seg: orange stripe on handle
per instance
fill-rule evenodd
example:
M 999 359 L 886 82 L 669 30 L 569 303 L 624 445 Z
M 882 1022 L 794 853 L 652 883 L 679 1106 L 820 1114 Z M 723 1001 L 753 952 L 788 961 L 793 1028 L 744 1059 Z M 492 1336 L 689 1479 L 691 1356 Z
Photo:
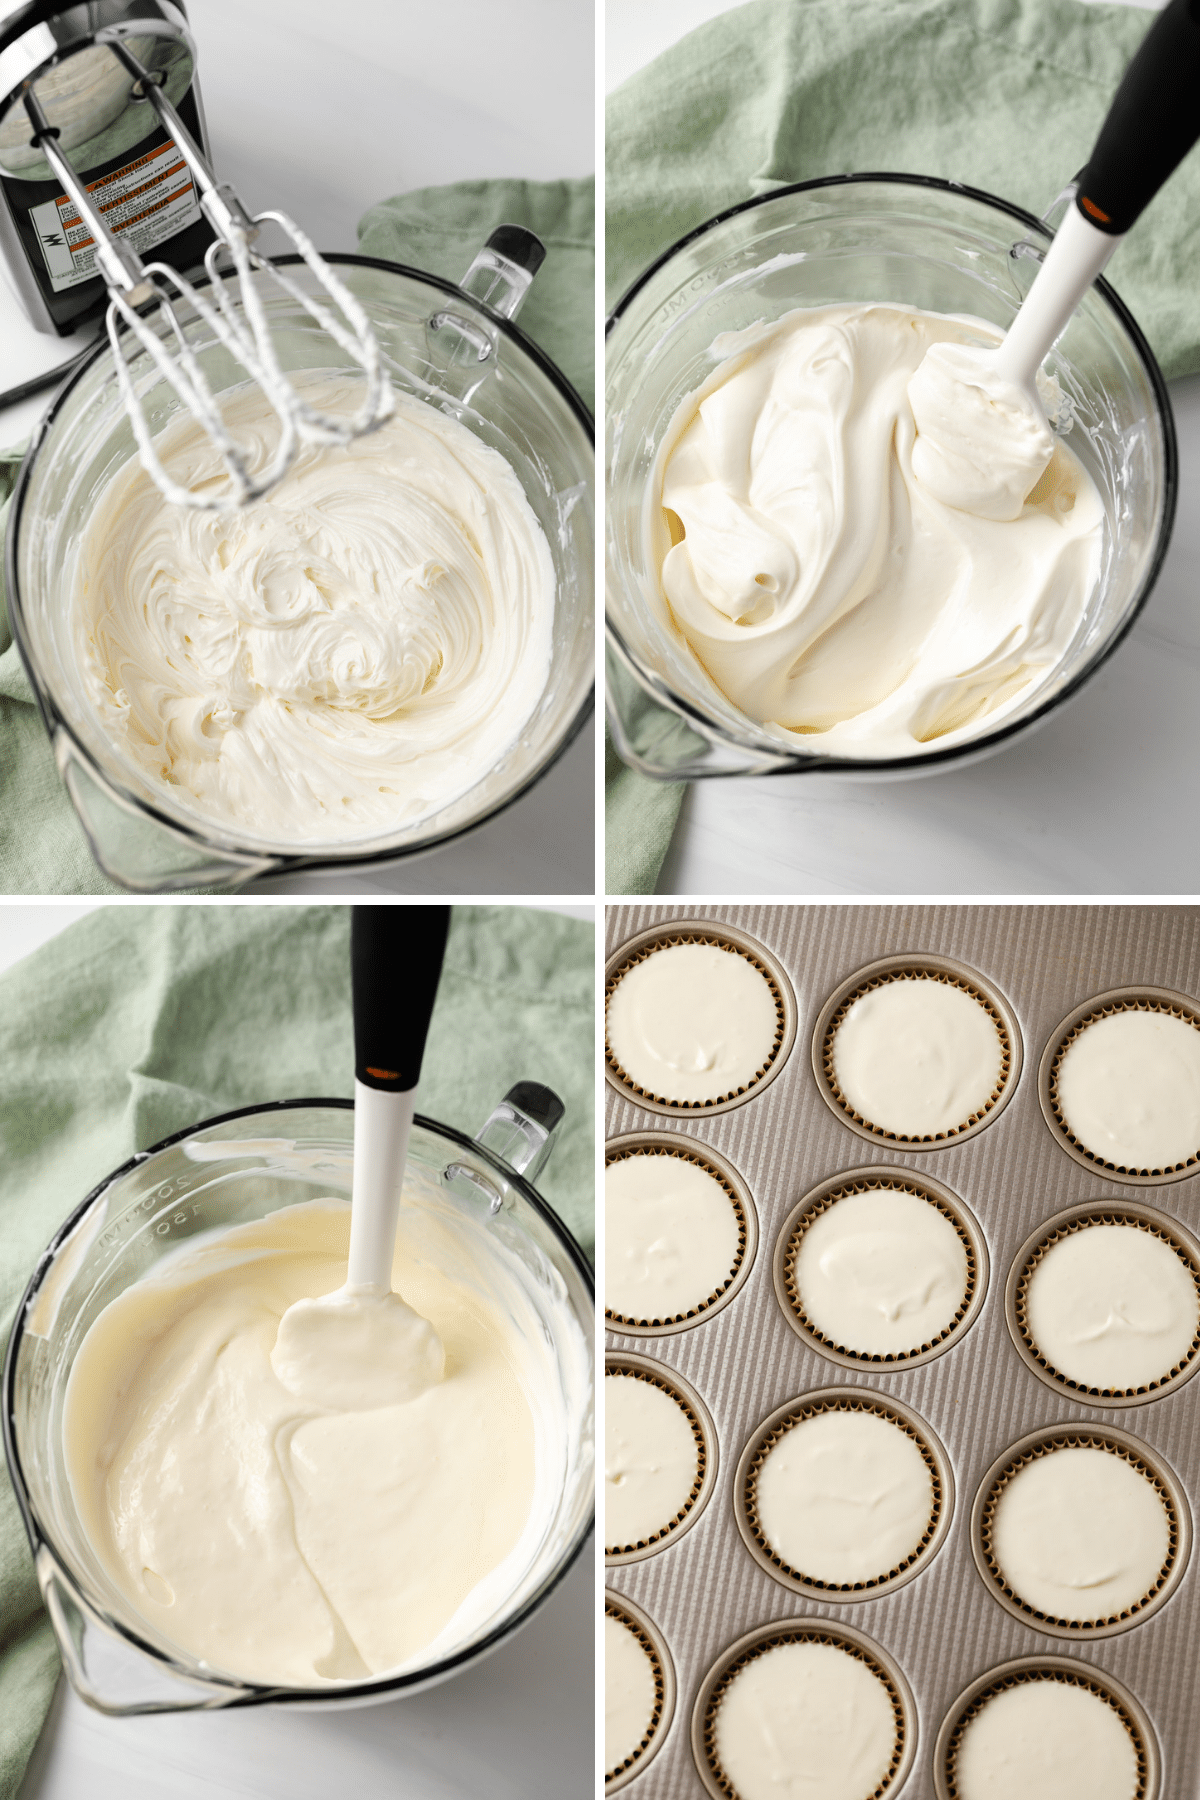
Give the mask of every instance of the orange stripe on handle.
M 368 1065 L 366 1073 L 378 1079 L 389 1080 L 396 1080 L 400 1079 L 398 1071 L 389 1070 L 377 1068 Z
M 1080 195 L 1079 204 L 1089 216 L 1104 224 L 1111 223 L 1110 216 L 1103 211 L 1085 196 Z

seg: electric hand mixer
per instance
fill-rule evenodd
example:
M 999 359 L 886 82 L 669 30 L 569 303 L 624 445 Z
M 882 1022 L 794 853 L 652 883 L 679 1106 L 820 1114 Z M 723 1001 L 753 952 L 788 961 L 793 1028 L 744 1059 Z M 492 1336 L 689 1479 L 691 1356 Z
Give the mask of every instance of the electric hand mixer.
M 21 10 L 42 17 L 0 50 L 0 168 L 8 204 L 0 218 L 0 240 L 12 255 L 14 237 L 33 267 L 21 270 L 27 291 L 31 271 L 49 293 L 99 276 L 109 296 L 105 321 L 122 396 L 145 467 L 166 500 L 204 511 L 252 502 L 278 483 L 303 445 L 341 445 L 378 427 L 392 412 L 392 391 L 373 330 L 361 305 L 290 217 L 275 209 L 251 215 L 230 185 L 219 181 L 175 102 L 192 89 L 195 51 L 179 8 L 162 0 L 131 6 L 121 0 L 50 10 L 36 3 Z M 133 134 L 151 132 L 156 117 L 167 155 L 179 158 L 192 180 L 156 206 L 176 205 L 194 183 L 188 225 L 202 213 L 214 235 L 204 255 L 207 292 L 163 260 L 142 261 L 127 220 L 124 231 L 111 230 L 103 213 L 148 187 L 138 176 L 153 163 L 154 149 L 109 172 Z M 309 405 L 280 365 L 256 274 L 265 277 L 304 310 L 364 372 L 365 384 L 359 407 L 349 417 L 326 414 Z M 172 478 L 156 452 L 149 419 L 137 394 L 125 352 L 130 340 L 140 345 L 215 446 L 230 482 L 220 493 L 190 491 Z M 228 432 L 179 310 L 182 301 L 262 390 L 279 422 L 279 439 L 264 468 Z M 37 268 L 13 221 L 12 182 L 43 161 L 72 205 L 95 262 L 70 261 L 67 275 Z M 319 303 L 255 246 L 266 224 L 279 227 L 338 310 Z M 157 247 L 166 226 L 154 224 L 154 206 L 132 215 L 145 241 Z M 231 261 L 240 299 L 234 299 L 218 265 L 226 255 Z M 156 309 L 170 333 L 156 332 L 149 320 Z M 116 146 L 119 155 L 95 162 L 96 153 Z M 73 147 L 86 168 L 82 176 L 67 152 Z M 99 181 L 84 178 L 97 167 L 106 171 Z M 99 194 L 107 189 L 118 196 L 105 205 Z M 54 230 L 43 241 L 66 240 Z M 194 244 L 182 231 L 173 241 Z

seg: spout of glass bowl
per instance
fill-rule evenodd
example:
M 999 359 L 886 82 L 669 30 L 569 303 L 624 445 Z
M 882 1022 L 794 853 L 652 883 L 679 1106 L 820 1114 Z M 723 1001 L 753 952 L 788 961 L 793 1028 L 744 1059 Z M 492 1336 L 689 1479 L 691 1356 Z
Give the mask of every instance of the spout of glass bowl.
M 89 1707 L 113 1717 L 222 1708 L 248 1696 L 265 1697 L 265 1690 L 230 1682 L 198 1680 L 173 1667 L 166 1658 L 152 1659 L 144 1649 L 131 1644 L 93 1610 L 75 1583 L 66 1575 L 43 1542 L 35 1551 L 35 1570 L 69 1684 Z
M 514 320 L 547 253 L 544 244 L 531 230 L 515 225 L 501 225 L 493 231 L 459 284 L 462 292 L 505 320 Z M 447 378 L 451 378 L 458 399 L 470 398 L 494 365 L 498 339 L 485 313 L 467 313 L 451 305 L 432 314 L 426 326 L 426 340 L 432 356 Z
M 285 868 L 285 859 L 234 852 L 216 852 L 196 843 L 155 811 L 127 799 L 103 777 L 93 763 L 83 757 L 65 727 L 57 719 L 51 723 L 51 736 L 57 768 L 87 837 L 93 856 L 104 873 L 119 886 L 140 893 L 170 892 L 198 887 L 237 888 L 255 877 Z

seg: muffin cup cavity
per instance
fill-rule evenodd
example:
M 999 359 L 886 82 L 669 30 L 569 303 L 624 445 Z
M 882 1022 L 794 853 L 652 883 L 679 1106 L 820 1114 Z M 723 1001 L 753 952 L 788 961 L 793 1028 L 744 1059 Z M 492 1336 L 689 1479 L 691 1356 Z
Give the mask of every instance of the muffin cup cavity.
M 784 1587 L 813 1601 L 855 1603 L 891 1592 L 917 1577 L 930 1563 L 948 1534 L 954 1508 L 954 1483 L 949 1457 L 929 1427 L 911 1407 L 863 1388 L 832 1388 L 801 1396 L 777 1409 L 757 1428 L 741 1454 L 733 1486 L 735 1521 L 748 1551 L 762 1569 Z M 769 1454 L 798 1423 L 832 1412 L 868 1413 L 888 1422 L 914 1441 L 931 1476 L 932 1502 L 928 1525 L 910 1554 L 874 1578 L 837 1582 L 816 1578 L 790 1566 L 770 1542 L 757 1514 L 757 1477 Z
M 673 1663 L 665 1639 L 651 1619 L 627 1597 L 606 1588 L 604 1597 L 606 1617 L 614 1617 L 630 1629 L 649 1659 L 653 1670 L 655 1687 L 655 1705 L 649 1726 L 640 1743 L 617 1767 L 605 1772 L 605 1795 L 616 1793 L 647 1767 L 668 1735 L 675 1710 L 677 1687 Z
M 735 1090 L 700 1101 L 674 1100 L 650 1092 L 624 1070 L 605 1039 L 605 1077 L 610 1087 L 645 1110 L 667 1116 L 716 1114 L 730 1110 L 761 1094 L 782 1070 L 793 1047 L 797 1029 L 797 1007 L 791 984 L 780 961 L 753 937 L 735 927 L 708 920 L 668 920 L 649 927 L 625 943 L 607 963 L 605 973 L 605 1008 L 624 975 L 659 950 L 683 944 L 706 944 L 743 956 L 759 973 L 770 987 L 776 1010 L 775 1038 L 769 1053 L 752 1078 Z
M 912 1693 L 896 1662 L 869 1637 L 850 1626 L 815 1618 L 783 1621 L 762 1626 L 737 1640 L 722 1653 L 702 1680 L 692 1712 L 691 1735 L 693 1759 L 705 1792 L 714 1800 L 739 1800 L 735 1788 L 720 1767 L 716 1750 L 716 1715 L 725 1692 L 738 1673 L 757 1658 L 783 1645 L 810 1643 L 832 1646 L 861 1661 L 883 1683 L 895 1715 L 896 1742 L 891 1764 L 885 1776 L 863 1800 L 877 1800 L 899 1792 L 912 1769 L 916 1750 L 917 1715 Z
M 1160 1167 L 1131 1167 L 1107 1160 L 1086 1147 L 1076 1136 L 1058 1101 L 1058 1075 L 1067 1051 L 1091 1025 L 1125 1012 L 1160 1013 L 1183 1020 L 1200 1030 L 1200 1006 L 1185 995 L 1148 985 L 1112 989 L 1083 1003 L 1064 1018 L 1045 1046 L 1038 1073 L 1038 1096 L 1045 1121 L 1060 1147 L 1078 1163 L 1105 1179 L 1136 1186 L 1164 1185 L 1200 1173 L 1200 1143 L 1191 1157 Z
M 1046 1635 L 1088 1641 L 1119 1635 L 1150 1618 L 1172 1596 L 1183 1576 L 1191 1551 L 1192 1528 L 1190 1511 L 1180 1483 L 1164 1461 L 1138 1438 L 1110 1426 L 1084 1424 L 1039 1429 L 1022 1439 L 996 1460 L 981 1482 L 972 1510 L 969 1541 L 977 1568 L 992 1597 L 1014 1617 Z M 1003 1490 L 1018 1473 L 1042 1457 L 1067 1448 L 1097 1449 L 1119 1456 L 1150 1483 L 1165 1508 L 1168 1526 L 1168 1553 L 1157 1577 L 1141 1599 L 1120 1611 L 1095 1620 L 1081 1621 L 1053 1617 L 1023 1599 L 1012 1587 L 993 1550 L 992 1535 L 997 1509 Z
M 1085 1690 L 1111 1706 L 1130 1737 L 1137 1762 L 1137 1787 L 1130 1800 L 1159 1800 L 1161 1765 L 1157 1741 L 1147 1713 L 1126 1689 L 1103 1670 L 1059 1655 L 1036 1655 L 1007 1662 L 982 1675 L 959 1696 L 947 1714 L 938 1733 L 934 1752 L 933 1771 L 936 1800 L 964 1800 L 954 1770 L 965 1732 L 989 1700 L 1014 1687 L 1049 1680 Z
M 959 1342 L 978 1316 L 985 1300 L 989 1278 L 989 1257 L 983 1232 L 969 1209 L 950 1189 L 915 1170 L 886 1166 L 868 1166 L 850 1170 L 826 1180 L 808 1192 L 787 1215 L 776 1242 L 773 1259 L 773 1279 L 777 1302 L 795 1333 L 829 1360 L 848 1368 L 914 1367 L 940 1356 Z M 796 1265 L 803 1237 L 812 1224 L 846 1196 L 873 1191 L 894 1191 L 914 1195 L 926 1201 L 951 1222 L 962 1244 L 966 1259 L 966 1284 L 962 1302 L 942 1331 L 909 1349 L 893 1352 L 872 1352 L 835 1342 L 806 1315 L 797 1280 Z
M 966 1140 L 994 1122 L 1016 1090 L 1022 1062 L 1022 1041 L 1017 1019 L 1006 999 L 992 983 L 972 969 L 940 956 L 915 953 L 886 957 L 857 970 L 833 992 L 820 1013 L 813 1032 L 811 1054 L 814 1074 L 823 1099 L 844 1124 L 867 1140 L 931 1149 Z M 966 992 L 983 1008 L 996 1028 L 1001 1048 L 1001 1070 L 994 1089 L 981 1106 L 953 1127 L 932 1134 L 910 1135 L 879 1126 L 858 1112 L 839 1087 L 834 1065 L 833 1044 L 838 1029 L 857 1000 L 888 983 L 912 978 L 938 980 Z
M 645 1132 L 627 1134 L 607 1141 L 605 1152 L 605 1166 L 632 1156 L 649 1154 L 676 1157 L 695 1166 L 714 1178 L 726 1194 L 738 1223 L 738 1249 L 726 1281 L 688 1310 L 661 1318 L 633 1318 L 605 1306 L 606 1328 L 623 1335 L 650 1339 L 681 1332 L 707 1321 L 731 1302 L 742 1289 L 752 1269 L 757 1249 L 759 1232 L 757 1211 L 747 1183 L 726 1158 L 704 1145 L 675 1133 Z
M 697 1474 L 691 1490 L 681 1509 L 658 1530 L 636 1543 L 605 1546 L 605 1566 L 619 1566 L 652 1557 L 679 1540 L 693 1526 L 710 1499 L 716 1480 L 718 1461 L 718 1441 L 711 1415 L 694 1388 L 672 1369 L 652 1358 L 635 1353 L 613 1352 L 605 1354 L 605 1376 L 618 1375 L 646 1381 L 663 1391 L 679 1406 L 690 1424 L 697 1447 Z
M 1030 1282 L 1043 1258 L 1053 1246 L 1094 1225 L 1123 1225 L 1146 1232 L 1171 1248 L 1186 1264 L 1200 1298 L 1200 1242 L 1178 1222 L 1142 1203 L 1093 1201 L 1069 1208 L 1043 1223 L 1022 1245 L 1010 1269 L 1005 1292 L 1005 1316 L 1014 1346 L 1028 1368 L 1049 1387 L 1092 1404 L 1125 1408 L 1161 1398 L 1189 1380 L 1200 1367 L 1200 1324 L 1186 1355 L 1158 1378 L 1137 1386 L 1118 1389 L 1089 1386 L 1059 1371 L 1039 1347 L 1028 1316 Z

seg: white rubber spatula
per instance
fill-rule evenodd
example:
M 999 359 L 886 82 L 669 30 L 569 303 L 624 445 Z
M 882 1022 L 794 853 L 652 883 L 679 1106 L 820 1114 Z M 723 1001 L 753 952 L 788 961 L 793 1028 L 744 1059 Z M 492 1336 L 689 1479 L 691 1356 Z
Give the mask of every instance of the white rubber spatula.
M 442 1379 L 445 1353 L 433 1327 L 392 1290 L 392 1269 L 398 1216 L 418 1079 L 441 969 L 449 923 L 450 908 L 380 905 L 351 908 L 351 964 L 356 1062 L 352 1204 L 347 1280 L 343 1287 L 319 1298 L 296 1301 L 283 1315 L 271 1359 L 276 1374 L 286 1387 L 309 1404 L 332 1410 L 366 1410 L 410 1400 Z
M 919 481 L 946 504 L 989 518 L 1014 519 L 1051 459 L 1055 443 L 1034 381 L 1043 360 L 1128 230 L 1200 136 L 1200 0 L 1171 0 L 1150 29 L 1126 71 L 1068 210 L 1029 292 L 1002 344 L 994 350 L 955 344 L 934 344 L 909 383 L 908 393 L 918 431 L 913 451 L 913 469 Z

